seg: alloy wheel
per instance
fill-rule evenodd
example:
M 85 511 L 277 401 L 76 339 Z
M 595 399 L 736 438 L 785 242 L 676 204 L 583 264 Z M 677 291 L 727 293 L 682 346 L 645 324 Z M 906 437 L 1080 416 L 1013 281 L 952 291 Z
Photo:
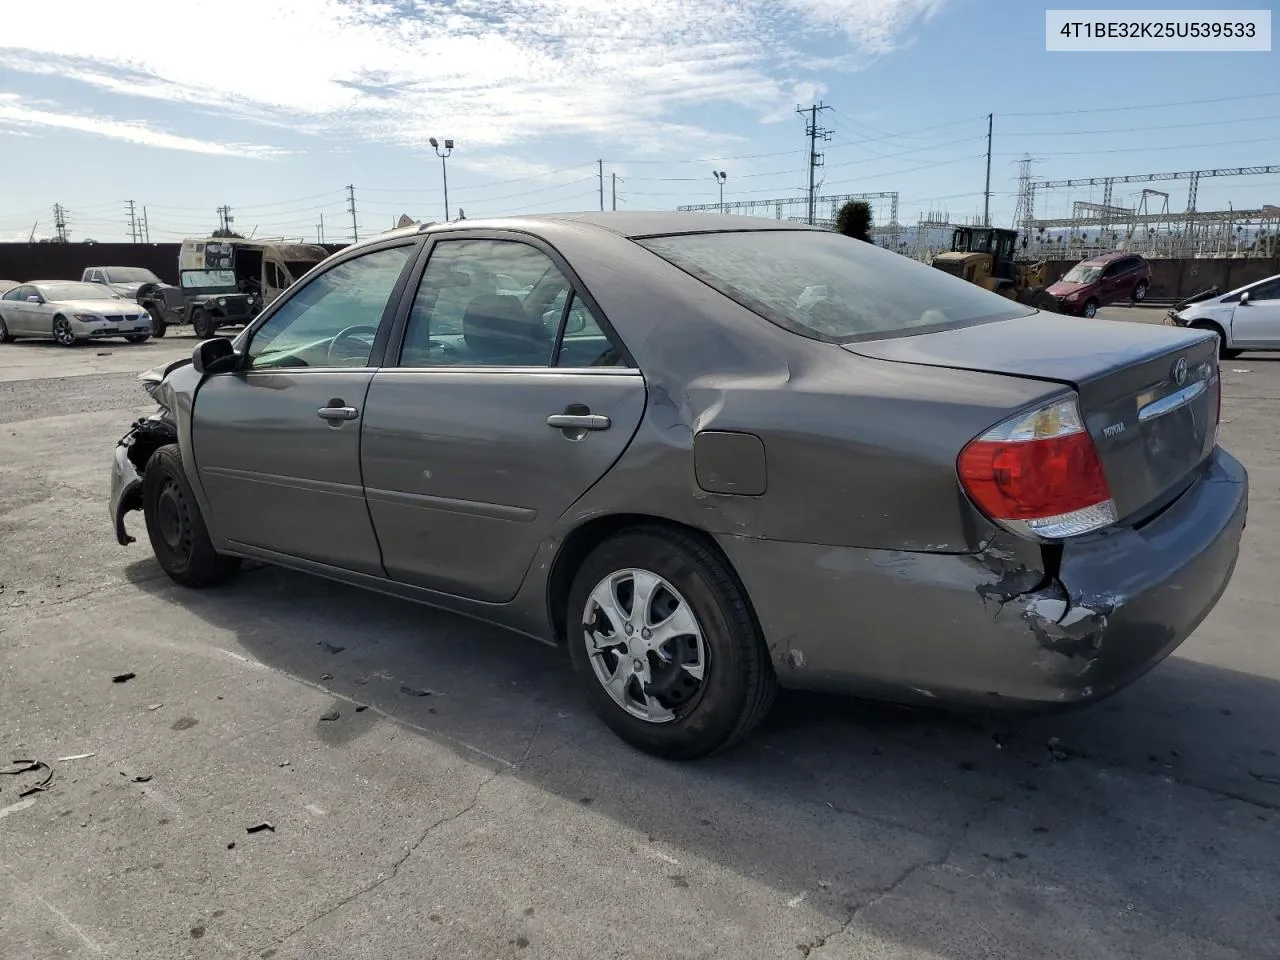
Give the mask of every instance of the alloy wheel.
M 58 317 L 54 319 L 53 330 L 54 339 L 61 345 L 66 346 L 70 346 L 74 344 L 75 340 L 75 336 L 69 321 L 64 317 Z
M 583 614 L 584 640 L 595 676 L 616 703 L 634 717 L 653 723 L 669 723 L 700 697 L 708 665 L 708 649 L 698 619 L 681 594 L 666 580 L 650 571 L 633 568 L 617 571 L 600 581 L 589 595 Z
M 1083 316 L 1087 318 L 1095 318 L 1097 311 L 1097 306 L 1091 302 L 1086 304 L 1083 310 Z

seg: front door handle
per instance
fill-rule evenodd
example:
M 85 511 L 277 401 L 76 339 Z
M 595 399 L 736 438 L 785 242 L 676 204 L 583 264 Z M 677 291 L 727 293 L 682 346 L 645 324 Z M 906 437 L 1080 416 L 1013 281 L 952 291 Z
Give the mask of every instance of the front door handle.
M 560 429 L 581 430 L 605 430 L 611 426 L 611 421 L 608 416 L 597 414 L 562 414 L 547 416 L 546 423 L 551 427 Z
M 356 419 L 358 412 L 356 408 L 349 406 L 327 406 L 321 408 L 317 411 L 317 415 L 322 419 L 332 422 L 337 421 L 347 421 Z

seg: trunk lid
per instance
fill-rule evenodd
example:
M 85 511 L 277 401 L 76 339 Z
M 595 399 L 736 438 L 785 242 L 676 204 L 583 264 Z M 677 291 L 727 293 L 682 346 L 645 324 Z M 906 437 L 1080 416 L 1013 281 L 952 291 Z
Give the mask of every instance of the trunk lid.
M 1210 333 L 1139 323 L 1086 320 L 1041 313 L 1028 317 L 926 334 L 845 344 L 844 349 L 872 359 L 989 373 L 1058 383 L 1075 388 L 1087 427 L 1100 456 L 1121 522 L 1132 520 L 1169 497 L 1210 454 L 1216 442 L 1219 383 L 1216 337 Z

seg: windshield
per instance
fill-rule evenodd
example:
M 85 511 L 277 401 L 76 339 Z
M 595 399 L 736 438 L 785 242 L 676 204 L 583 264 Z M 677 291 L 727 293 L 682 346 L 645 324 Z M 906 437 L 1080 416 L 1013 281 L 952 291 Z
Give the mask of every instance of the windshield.
M 647 238 L 637 242 L 769 320 L 803 335 L 839 342 L 917 332 L 932 328 L 1033 315 L 1034 310 L 899 254 L 834 233 L 811 231 L 770 230 Z
M 181 272 L 180 280 L 183 288 L 235 287 L 236 283 L 234 270 L 190 270 Z
M 46 300 L 54 301 L 75 300 L 117 300 L 122 299 L 119 295 L 99 284 L 75 282 L 41 284 L 38 288 Z
M 1072 268 L 1063 278 L 1064 282 L 1085 284 L 1095 282 L 1101 275 L 1103 268 L 1100 266 L 1081 263 Z
M 105 270 L 108 282 L 113 283 L 132 283 L 159 282 L 159 278 L 150 270 L 143 268 L 121 267 L 112 267 Z

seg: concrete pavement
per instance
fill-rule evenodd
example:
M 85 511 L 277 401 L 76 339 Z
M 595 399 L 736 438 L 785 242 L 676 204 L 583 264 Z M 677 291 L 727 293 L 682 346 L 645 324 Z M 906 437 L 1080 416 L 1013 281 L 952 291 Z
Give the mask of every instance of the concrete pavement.
M 48 790 L 19 797 L 43 772 L 0 777 L 0 956 L 7 958 L 476 958 L 725 957 L 898 958 L 1063 957 L 1239 958 L 1280 956 L 1280 655 L 1267 625 L 1277 609 L 1280 356 L 1248 355 L 1226 363 L 1223 443 L 1250 467 L 1254 494 L 1242 560 L 1226 598 L 1190 642 L 1138 684 L 1102 705 L 1058 716 L 996 722 L 815 697 L 784 696 L 762 730 L 731 754 L 698 764 L 663 764 L 623 747 L 586 709 L 562 654 L 451 615 L 268 568 L 249 569 L 227 586 L 200 594 L 175 587 L 153 564 L 137 514 L 134 546 L 116 546 L 105 513 L 110 447 L 134 417 L 153 409 L 132 374 L 190 351 L 194 339 L 175 337 L 145 345 L 0 345 L 0 744 L 10 759 L 42 760 L 54 770 Z M 1110 307 L 1105 316 L 1149 319 L 1154 312 Z

